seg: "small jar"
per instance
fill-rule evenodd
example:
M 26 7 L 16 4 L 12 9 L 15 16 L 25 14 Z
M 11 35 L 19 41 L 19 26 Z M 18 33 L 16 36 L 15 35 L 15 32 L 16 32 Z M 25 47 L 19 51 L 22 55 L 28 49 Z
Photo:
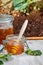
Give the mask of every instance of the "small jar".
M 13 21 L 14 19 L 12 15 L 4 14 L 0 14 L 0 44 L 4 44 L 1 42 L 6 39 L 6 36 L 14 33 L 13 26 Z
M 25 49 L 26 41 L 25 43 L 26 39 L 25 41 L 23 36 L 18 43 L 16 43 L 18 38 L 18 35 L 9 35 L 11 36 L 7 36 L 6 38 L 7 39 L 3 41 L 3 45 L 4 44 L 6 49 L 8 53 L 12 53 L 14 55 L 22 54 L 24 51 L 24 47 Z

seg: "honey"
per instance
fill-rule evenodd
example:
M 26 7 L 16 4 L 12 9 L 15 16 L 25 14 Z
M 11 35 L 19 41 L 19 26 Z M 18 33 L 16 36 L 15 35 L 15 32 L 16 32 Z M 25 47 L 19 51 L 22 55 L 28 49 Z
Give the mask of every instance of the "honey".
M 18 42 L 17 44 L 15 40 L 10 40 L 6 42 L 5 47 L 8 53 L 10 53 L 14 55 L 22 54 L 24 51 L 24 46 L 22 42 L 23 41 L 19 41 L 19 44 Z
M 6 49 L 8 53 L 12 53 L 13 55 L 17 55 L 23 53 L 24 51 L 24 46 L 19 44 L 17 45 L 12 45 L 6 44 Z
M 2 40 L 5 40 L 7 35 L 13 34 L 14 32 L 13 31 L 13 27 L 9 28 L 8 29 L 6 28 L 7 29 L 3 28 L 5 29 L 0 29 L 0 44 L 2 44 Z

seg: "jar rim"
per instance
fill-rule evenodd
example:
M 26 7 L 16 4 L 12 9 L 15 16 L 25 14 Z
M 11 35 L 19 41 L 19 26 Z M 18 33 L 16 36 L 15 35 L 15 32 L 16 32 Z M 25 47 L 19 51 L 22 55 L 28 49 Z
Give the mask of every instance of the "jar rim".
M 18 38 L 18 34 L 14 34 L 16 35 L 12 34 L 10 35 L 9 35 L 5 38 L 8 40 L 13 39 L 17 39 Z M 23 35 L 21 39 L 25 39 L 25 35 L 24 37 Z
M 0 14 L 0 23 L 4 23 L 13 21 L 14 19 L 15 18 L 11 15 L 7 14 Z

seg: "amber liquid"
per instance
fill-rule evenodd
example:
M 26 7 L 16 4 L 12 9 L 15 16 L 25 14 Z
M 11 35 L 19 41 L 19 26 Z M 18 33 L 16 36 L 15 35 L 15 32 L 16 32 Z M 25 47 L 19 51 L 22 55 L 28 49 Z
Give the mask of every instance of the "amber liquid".
M 14 33 L 13 31 L 13 27 L 11 28 L 6 29 L 2 28 L 4 29 L 0 29 L 0 44 L 3 44 L 2 40 L 5 40 L 6 36 Z
M 24 46 L 21 44 L 15 44 L 14 46 L 13 42 L 11 45 L 11 43 L 7 43 L 5 46 L 8 53 L 12 53 L 13 55 L 17 55 L 23 53 L 24 51 Z

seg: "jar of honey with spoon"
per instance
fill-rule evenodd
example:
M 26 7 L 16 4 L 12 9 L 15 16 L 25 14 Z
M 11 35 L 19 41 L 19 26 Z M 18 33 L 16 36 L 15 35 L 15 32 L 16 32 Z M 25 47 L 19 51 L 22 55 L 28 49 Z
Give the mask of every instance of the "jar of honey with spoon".
M 18 35 L 8 35 L 6 38 L 6 40 L 3 40 L 3 43 L 5 47 L 7 52 L 13 54 L 14 55 L 18 55 L 23 53 L 24 51 L 24 47 L 25 43 L 23 39 L 25 38 L 23 37 L 21 38 L 17 44 Z
M 13 25 L 13 21 L 14 19 L 12 15 L 4 14 L 0 14 L 0 44 L 3 44 L 2 41 L 5 40 L 7 35 L 14 34 Z

